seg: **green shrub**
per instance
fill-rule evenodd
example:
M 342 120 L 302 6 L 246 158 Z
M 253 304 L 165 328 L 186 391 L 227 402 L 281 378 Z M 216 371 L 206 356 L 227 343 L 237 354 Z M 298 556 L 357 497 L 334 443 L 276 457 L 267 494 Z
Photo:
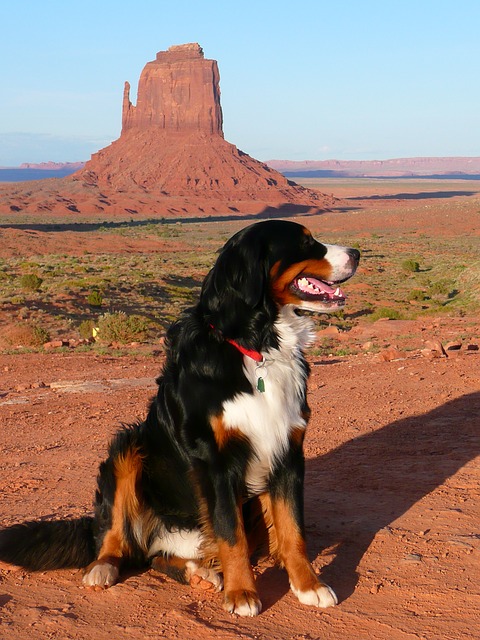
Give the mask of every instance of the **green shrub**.
M 107 313 L 100 317 L 97 324 L 98 330 L 98 336 L 101 341 L 112 342 L 127 343 L 143 339 L 148 329 L 149 323 L 145 318 L 135 315 L 128 315 L 124 312 L 120 311 L 119 312 Z
M 81 337 L 86 340 L 92 338 L 93 334 L 93 329 L 95 325 L 95 324 L 94 320 L 90 319 L 81 322 L 78 329 L 79 332 Z
M 407 259 L 403 261 L 402 265 L 402 269 L 407 272 L 414 273 L 418 272 L 420 271 L 420 267 L 419 263 L 415 260 L 411 259 Z
M 386 307 L 382 307 L 375 310 L 369 317 L 370 320 L 375 321 L 381 319 L 385 319 L 396 320 L 401 318 L 400 312 L 394 309 Z
M 30 291 L 37 291 L 40 287 L 43 281 L 42 279 L 35 274 L 29 273 L 31 274 L 26 274 L 22 275 L 20 280 L 20 284 L 22 288 Z
M 437 281 L 431 282 L 429 288 L 429 294 L 432 296 L 447 296 L 451 292 L 455 285 L 450 280 L 446 279 L 442 279 Z
M 50 340 L 50 335 L 48 331 L 42 327 L 35 325 L 32 330 L 33 336 L 34 345 L 38 346 L 42 345 Z
M 409 300 L 418 301 L 425 301 L 427 298 L 425 292 L 419 289 L 415 289 L 411 291 L 409 296 Z
M 6 328 L 4 332 L 3 337 L 7 344 L 14 347 L 20 346 L 23 347 L 38 347 L 49 341 L 50 337 L 48 331 L 39 325 L 28 323 L 19 323 Z
M 101 307 L 103 303 L 103 297 L 99 290 L 92 290 L 89 294 L 87 298 L 87 301 L 90 306 L 95 307 Z

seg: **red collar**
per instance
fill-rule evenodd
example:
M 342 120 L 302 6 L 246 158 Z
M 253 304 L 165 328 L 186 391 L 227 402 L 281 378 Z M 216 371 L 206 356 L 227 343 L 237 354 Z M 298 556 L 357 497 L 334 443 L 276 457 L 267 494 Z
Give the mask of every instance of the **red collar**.
M 225 339 L 239 351 L 243 354 L 249 357 L 257 362 L 262 362 L 264 359 L 263 355 L 260 352 L 244 348 L 239 344 L 235 341 L 231 339 Z
M 263 362 L 264 356 L 260 352 L 253 350 L 248 349 L 242 346 L 232 339 L 224 338 L 226 342 L 230 343 L 231 345 L 235 347 L 238 351 L 257 362 Z M 209 326 L 215 331 L 216 331 L 215 327 L 212 325 Z

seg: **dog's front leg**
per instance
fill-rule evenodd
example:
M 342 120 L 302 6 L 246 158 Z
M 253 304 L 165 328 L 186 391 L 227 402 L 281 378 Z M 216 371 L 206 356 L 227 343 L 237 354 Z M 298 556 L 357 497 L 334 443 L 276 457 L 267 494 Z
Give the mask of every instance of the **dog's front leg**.
M 208 525 L 208 537 L 212 537 L 222 567 L 224 584 L 224 607 L 228 612 L 243 616 L 257 616 L 261 610 L 261 603 L 258 597 L 249 556 L 249 550 L 242 512 L 242 498 L 245 492 L 245 475 L 251 455 L 251 449 L 242 434 L 233 429 L 226 429 L 221 416 L 212 419 L 210 424 L 213 436 L 210 447 L 199 450 L 197 444 L 196 460 L 197 481 L 199 485 L 205 511 L 204 515 Z
M 261 610 L 261 603 L 257 594 L 252 568 L 250 563 L 248 545 L 240 506 L 238 502 L 235 507 L 228 510 L 220 515 L 221 523 L 213 521 L 214 529 L 220 530 L 217 534 L 217 542 L 224 578 L 224 608 L 229 612 L 244 616 L 257 616 Z
M 318 579 L 310 563 L 307 555 L 304 528 L 304 508 L 303 503 L 304 479 L 303 432 L 299 431 L 292 434 L 289 450 L 272 475 L 270 482 L 270 492 L 264 496 L 264 503 L 274 525 L 274 536 L 276 543 L 276 552 L 280 561 L 287 571 L 291 588 L 301 603 L 324 608 L 336 605 L 338 601 L 334 591 L 327 585 Z

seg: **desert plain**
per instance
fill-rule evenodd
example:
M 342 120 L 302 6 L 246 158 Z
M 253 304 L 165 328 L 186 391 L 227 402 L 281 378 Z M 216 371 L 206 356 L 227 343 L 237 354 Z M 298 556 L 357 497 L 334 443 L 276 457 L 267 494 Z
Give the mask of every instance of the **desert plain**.
M 143 418 L 163 361 L 163 338 L 167 325 L 194 299 L 219 247 L 236 230 L 264 216 L 288 217 L 308 226 L 320 240 L 358 247 L 363 255 L 358 273 L 344 288 L 349 297 L 344 313 L 317 318 L 317 342 L 307 354 L 312 370 L 308 397 L 313 412 L 306 441 L 306 524 L 309 554 L 316 570 L 336 591 L 340 605 L 324 611 L 302 606 L 290 591 L 286 574 L 266 558 L 254 566 L 264 611 L 255 619 L 234 618 L 221 609 L 222 595 L 182 586 L 152 571 L 132 574 L 105 592 L 82 589 L 80 569 L 35 574 L 7 565 L 0 566 L 0 637 L 11 640 L 41 639 L 130 640 L 153 638 L 206 638 L 266 640 L 360 639 L 379 640 L 456 640 L 480 638 L 479 488 L 480 410 L 480 180 L 378 179 L 308 180 L 304 185 L 334 195 L 326 212 L 290 208 L 249 213 L 230 209 L 194 213 L 187 207 L 161 217 L 145 211 L 84 215 L 64 209 L 0 214 L 0 452 L 1 525 L 8 525 L 25 519 L 75 517 L 90 513 L 98 464 L 104 457 L 108 441 L 120 424 Z

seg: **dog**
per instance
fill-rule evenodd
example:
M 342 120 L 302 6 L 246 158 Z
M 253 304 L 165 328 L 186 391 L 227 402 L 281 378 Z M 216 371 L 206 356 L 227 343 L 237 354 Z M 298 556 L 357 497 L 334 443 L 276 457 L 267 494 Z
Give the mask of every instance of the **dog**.
M 203 283 L 198 303 L 169 328 L 165 342 L 166 360 L 157 382 L 158 391 L 143 422 L 121 428 L 111 442 L 107 459 L 100 464 L 93 516 L 61 521 L 24 522 L 0 531 L 0 559 L 33 571 L 87 566 L 82 582 L 88 587 L 101 589 L 114 585 L 125 567 L 152 567 L 185 584 L 203 581 L 217 591 L 223 590 L 225 611 L 242 616 L 255 616 L 262 610 L 251 565 L 252 554 L 262 547 L 286 569 L 292 590 L 302 604 L 325 608 L 338 603 L 334 591 L 318 579 L 307 557 L 303 508 L 304 469 L 303 440 L 310 412 L 305 391 L 310 370 L 303 351 L 313 340 L 313 321 L 303 312 L 332 313 L 344 307 L 345 296 L 339 285 L 354 275 L 361 255 L 357 249 L 319 243 L 305 227 L 292 221 L 270 220 L 252 224 L 229 238 Z

